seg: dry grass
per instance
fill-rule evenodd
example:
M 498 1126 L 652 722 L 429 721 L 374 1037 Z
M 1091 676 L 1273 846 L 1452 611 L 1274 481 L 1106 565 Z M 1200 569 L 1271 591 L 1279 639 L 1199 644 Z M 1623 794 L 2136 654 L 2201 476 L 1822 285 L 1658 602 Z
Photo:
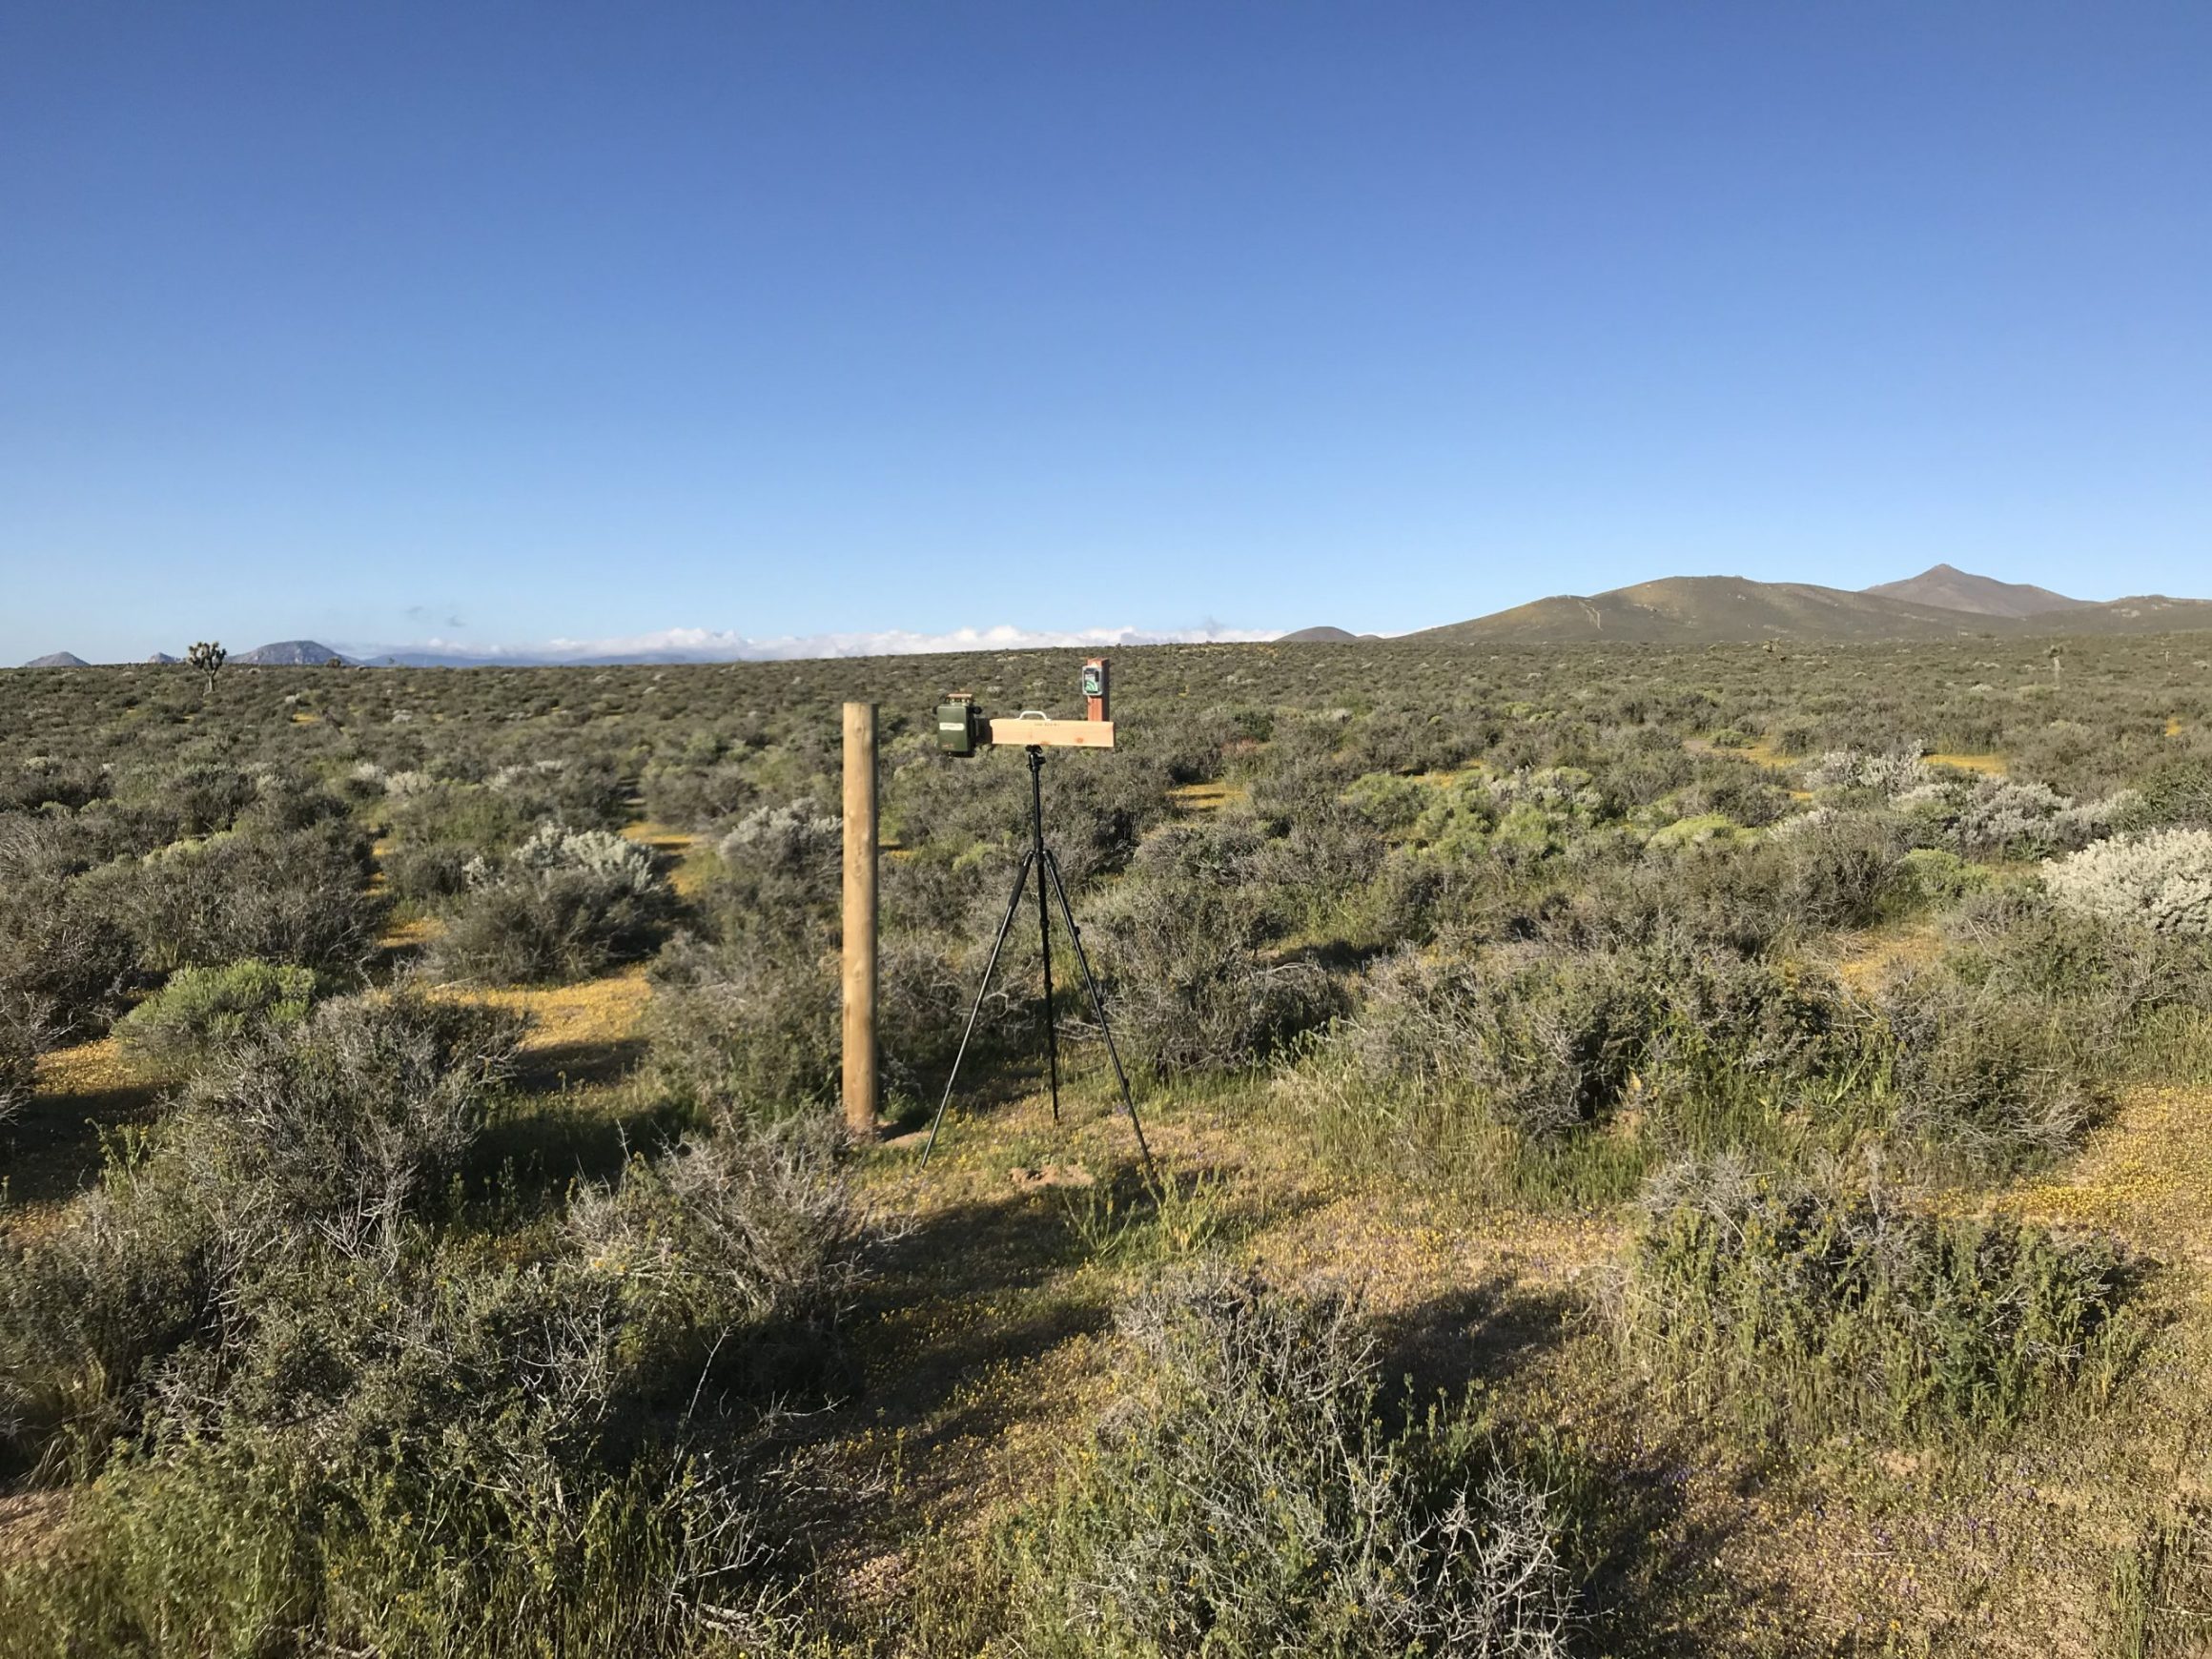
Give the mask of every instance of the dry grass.
M 2140 1087 L 2124 1095 L 2111 1120 L 2095 1132 L 2081 1155 L 2062 1176 L 2015 1190 L 2005 1201 L 2024 1214 L 2046 1221 L 2110 1230 L 2153 1254 L 2180 1256 L 2212 1267 L 2212 1097 L 2200 1088 Z
M 652 849 L 667 866 L 669 884 L 679 896 L 689 900 L 696 895 L 701 878 L 690 858 L 699 842 L 697 836 L 650 820 L 642 820 L 625 826 L 621 831 L 625 838 Z
M 101 1165 L 103 1137 L 124 1127 L 148 1120 L 155 1110 L 161 1090 L 128 1064 L 113 1036 L 51 1052 L 40 1059 L 36 1094 L 18 1120 L 0 1133 L 7 1159 L 0 1167 L 8 1198 L 7 1226 L 18 1234 L 40 1232 L 57 1220 L 71 1199 L 93 1181 Z
M 519 1052 L 525 1089 L 565 1088 L 577 1081 L 607 1081 L 630 1070 L 643 1055 L 642 1019 L 650 993 L 646 965 L 641 962 L 596 979 L 558 987 L 481 987 L 451 985 L 435 988 L 431 994 L 455 1001 L 507 1009 L 526 1015 L 530 1023 Z
M 1177 786 L 1167 791 L 1170 801 L 1178 811 L 1188 814 L 1201 814 L 1213 812 L 1247 798 L 1249 791 L 1244 786 L 1219 782 L 1207 782 Z
M 379 948 L 387 953 L 417 952 L 436 938 L 441 930 L 441 924 L 435 916 L 420 915 L 390 922 L 379 938 Z
M 2005 770 L 2003 756 L 1994 753 L 1960 753 L 1937 752 L 1923 757 L 1928 765 L 1952 768 L 1990 776 L 2002 776 Z
M 1917 919 L 1840 938 L 1833 970 L 1846 986 L 1862 995 L 1870 994 L 1906 972 L 1932 964 L 1942 952 L 1942 937 L 1933 921 Z

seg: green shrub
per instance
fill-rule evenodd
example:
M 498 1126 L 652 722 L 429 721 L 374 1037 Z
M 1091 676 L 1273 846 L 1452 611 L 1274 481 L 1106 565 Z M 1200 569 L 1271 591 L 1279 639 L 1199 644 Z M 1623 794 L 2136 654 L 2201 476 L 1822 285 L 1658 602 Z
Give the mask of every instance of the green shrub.
M 1957 856 L 1941 849 L 1922 848 L 1908 851 L 1898 863 L 1892 885 L 1895 895 L 1907 908 L 1946 906 L 1988 887 L 1991 873 L 1982 866 L 1968 863 Z
M 1451 1420 L 1435 1416 L 1393 1433 L 1379 1411 L 1376 1358 L 1342 1300 L 1296 1300 L 1211 1269 L 1143 1294 L 1120 1321 L 1144 1368 L 1135 1407 L 1111 1420 L 1051 1495 L 1016 1515 L 997 1536 L 1013 1650 L 1039 1655 L 1483 1654 L 1565 1655 L 1573 1596 L 1547 1499 Z
M 2152 769 L 2142 782 L 2140 818 L 2145 826 L 2181 825 L 2212 828 L 2212 757 L 2198 754 L 2164 762 Z
M 1627 1271 L 1618 1313 L 1634 1351 L 1704 1408 L 1731 1401 L 1754 1431 L 1870 1423 L 1896 1431 L 1931 1432 L 1950 1424 L 2004 1427 L 2071 1382 L 2109 1382 L 2131 1352 L 2132 1325 L 2121 1315 L 2130 1273 L 2113 1246 L 2097 1239 L 2064 1238 L 2011 1218 L 1956 1216 L 1911 1209 L 1876 1186 L 1840 1192 L 1751 1175 L 1735 1164 L 1678 1165 L 1653 1181 Z
M 1707 812 L 1674 821 L 1653 834 L 1646 844 L 1650 850 L 1658 851 L 1731 844 L 1743 836 L 1743 829 L 1724 814 L 1717 812 Z
M 2095 1115 L 2099 1099 L 2081 1052 L 2070 1044 L 2066 1013 L 1988 984 L 1975 985 L 1940 969 L 1908 975 L 1885 989 L 1876 1006 L 1894 1045 L 1889 1082 L 1895 1122 L 1899 1133 L 1957 1159 L 1980 1175 L 2003 1173 L 2044 1160 L 2070 1148 Z
M 219 968 L 180 969 L 161 991 L 143 1002 L 118 1024 L 116 1035 L 127 1052 L 146 1064 L 164 1071 L 182 1071 L 222 1049 L 277 1028 L 296 1025 L 306 1017 L 319 992 L 313 969 L 249 960 Z

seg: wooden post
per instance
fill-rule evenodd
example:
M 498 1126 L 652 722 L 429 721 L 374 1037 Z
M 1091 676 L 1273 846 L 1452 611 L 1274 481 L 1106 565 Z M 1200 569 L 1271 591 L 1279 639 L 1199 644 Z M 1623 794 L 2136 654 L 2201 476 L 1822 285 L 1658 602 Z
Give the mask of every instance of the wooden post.
M 843 1108 L 848 1133 L 856 1141 L 873 1141 L 877 1132 L 877 1047 L 876 1043 L 877 931 L 876 706 L 853 701 L 844 706 L 842 994 Z

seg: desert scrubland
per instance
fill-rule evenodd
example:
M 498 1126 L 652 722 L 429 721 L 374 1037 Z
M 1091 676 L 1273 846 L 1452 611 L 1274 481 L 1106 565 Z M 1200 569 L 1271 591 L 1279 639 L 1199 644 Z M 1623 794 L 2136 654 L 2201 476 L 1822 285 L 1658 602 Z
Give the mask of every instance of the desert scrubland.
M 1067 1121 L 1044 1105 L 1034 929 L 1019 926 L 936 1157 L 917 1153 L 1027 831 L 1019 754 L 940 755 L 930 720 L 939 691 L 1075 712 L 1075 653 L 550 670 L 105 667 L 0 673 L 0 1647 L 20 1654 L 2185 1655 L 2212 1635 L 2212 635 L 1792 647 L 1251 645 L 1133 649 L 1115 659 L 1119 750 L 1052 761 L 1046 809 L 1159 1162 L 1140 1170 L 1086 1008 L 1062 986 Z M 838 702 L 883 707 L 883 1142 L 837 1138 Z

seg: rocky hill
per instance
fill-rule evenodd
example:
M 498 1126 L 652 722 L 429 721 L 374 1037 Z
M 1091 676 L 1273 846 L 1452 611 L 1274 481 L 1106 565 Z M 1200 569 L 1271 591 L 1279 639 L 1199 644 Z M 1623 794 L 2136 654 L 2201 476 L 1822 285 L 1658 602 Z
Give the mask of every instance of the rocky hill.
M 2033 584 L 2007 583 L 1959 570 L 1947 563 L 1939 563 L 1915 577 L 1864 588 L 1866 594 L 1988 616 L 2019 618 L 2073 609 L 2094 608 L 2093 603 L 2074 599 Z
M 334 657 L 344 663 L 351 661 L 330 647 L 313 640 L 292 640 L 266 645 L 235 654 L 227 660 L 234 665 L 264 666 L 325 666 Z

